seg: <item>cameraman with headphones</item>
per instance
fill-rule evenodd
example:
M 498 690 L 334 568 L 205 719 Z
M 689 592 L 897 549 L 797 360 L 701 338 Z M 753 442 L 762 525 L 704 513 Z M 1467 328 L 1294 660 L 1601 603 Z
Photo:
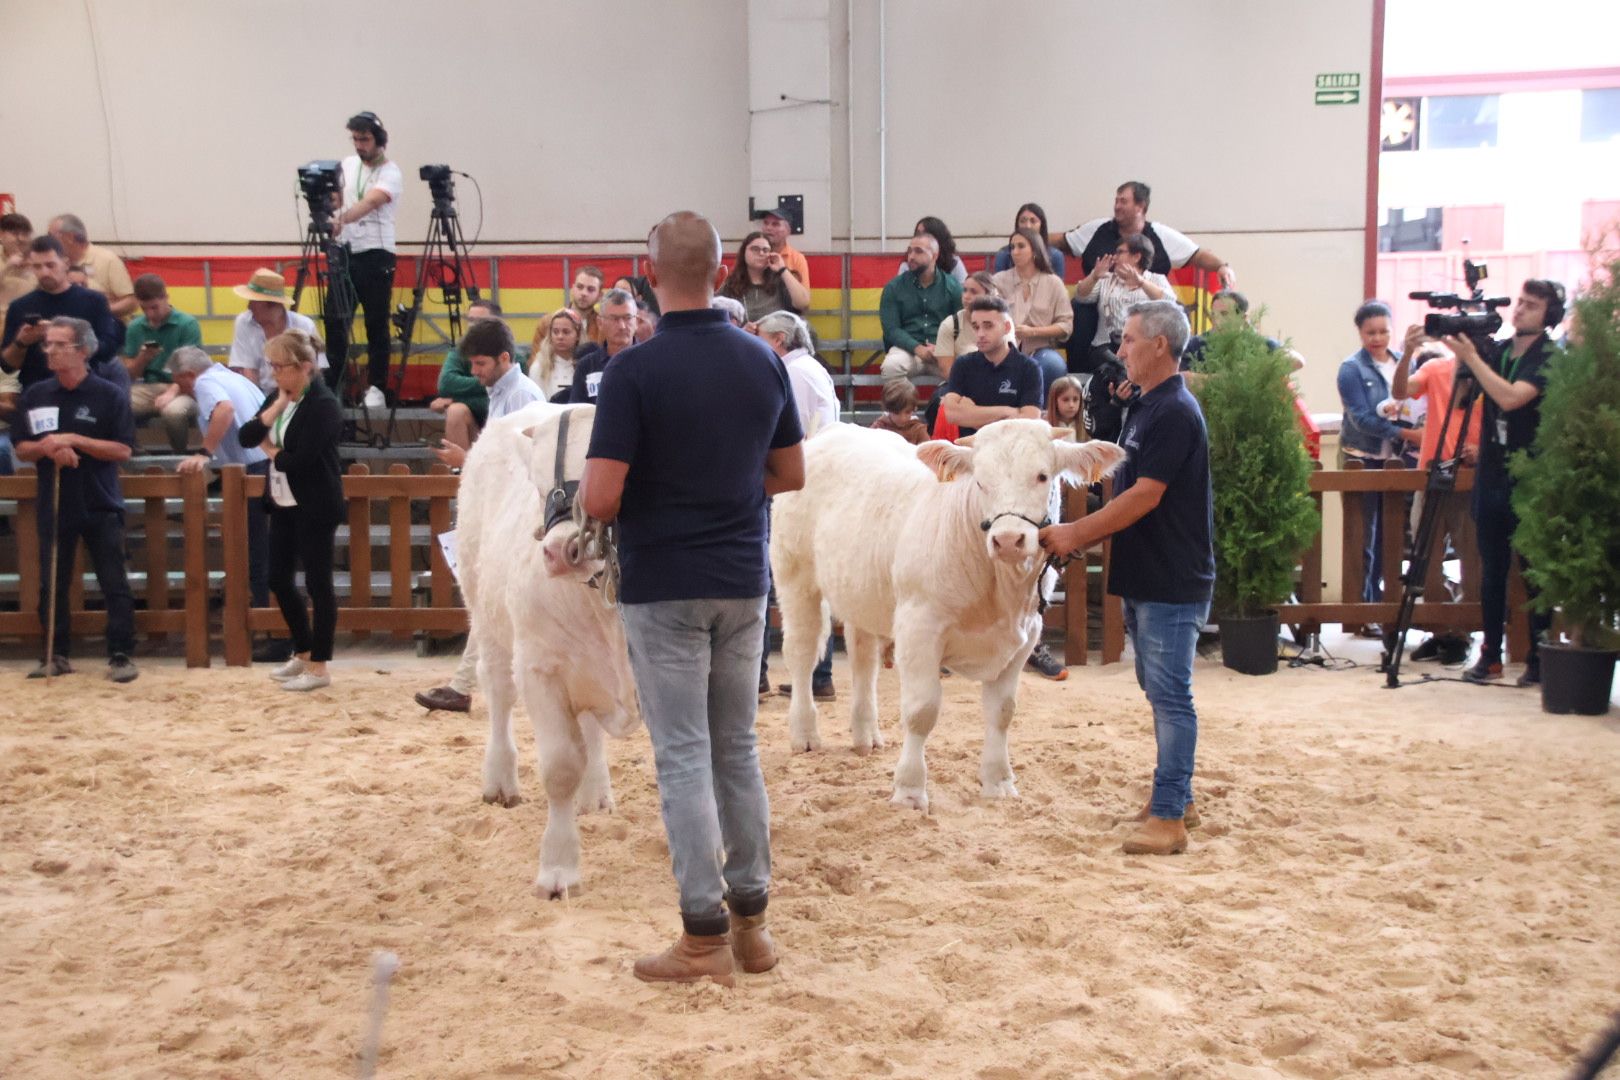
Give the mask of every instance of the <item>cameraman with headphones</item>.
M 356 152 L 342 160 L 342 210 L 333 216 L 333 240 L 349 249 L 348 272 L 359 307 L 364 309 L 368 359 L 364 374 L 354 380 L 352 393 L 363 395 L 363 404 L 370 409 L 386 406 L 382 388 L 386 384 L 391 354 L 391 308 L 396 259 L 395 218 L 403 187 L 402 170 L 386 156 L 388 133 L 375 113 L 361 111 L 346 122 Z M 336 390 L 348 363 L 350 329 L 353 313 L 341 319 L 329 300 L 338 290 L 330 290 L 324 333 L 331 366 L 327 374 L 329 384 Z
M 1484 396 L 1484 413 L 1472 505 L 1481 560 L 1481 600 L 1484 636 L 1478 661 L 1463 674 L 1469 682 L 1484 683 L 1500 678 L 1512 538 L 1518 523 L 1512 508 L 1513 483 L 1507 464 L 1512 455 L 1531 446 L 1539 423 L 1539 400 L 1546 387 L 1546 372 L 1554 347 L 1548 332 L 1565 318 L 1566 293 L 1559 283 L 1545 279 L 1527 279 L 1511 313 L 1512 338 L 1497 342 L 1494 355 L 1486 359 L 1466 336 L 1447 336 L 1443 341 L 1478 382 Z M 1524 674 L 1517 680 L 1520 687 L 1540 684 L 1538 641 L 1551 625 L 1550 614 L 1531 613 L 1531 645 Z M 1526 582 L 1531 598 L 1536 591 Z

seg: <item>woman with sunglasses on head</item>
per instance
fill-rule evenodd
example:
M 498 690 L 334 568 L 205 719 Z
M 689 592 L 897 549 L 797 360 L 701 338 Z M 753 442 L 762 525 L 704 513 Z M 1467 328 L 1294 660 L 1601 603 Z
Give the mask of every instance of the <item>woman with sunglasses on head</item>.
M 263 498 L 269 518 L 270 584 L 292 636 L 294 656 L 270 674 L 286 691 L 306 692 L 330 685 L 327 664 L 333 653 L 337 614 L 333 575 L 333 548 L 336 529 L 346 513 L 337 448 L 343 427 L 338 400 L 322 379 L 315 377 L 320 342 L 303 332 L 292 329 L 267 341 L 264 351 L 278 389 L 252 419 L 240 425 L 239 438 L 243 447 L 261 447 L 272 461 Z M 313 609 L 313 627 L 296 584 L 296 572 L 302 568 Z

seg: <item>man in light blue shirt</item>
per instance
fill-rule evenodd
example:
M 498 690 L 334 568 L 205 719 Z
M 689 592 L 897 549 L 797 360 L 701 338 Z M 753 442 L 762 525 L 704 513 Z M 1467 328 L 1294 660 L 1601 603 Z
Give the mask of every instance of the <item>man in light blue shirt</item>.
M 263 449 L 241 447 L 237 434 L 241 423 L 257 414 L 265 399 L 263 391 L 250 379 L 215 361 L 199 346 L 181 346 L 172 352 L 165 367 L 179 393 L 195 400 L 197 423 L 203 434 L 202 450 L 180 461 L 177 470 L 182 474 L 201 470 L 210 465 L 242 464 L 251 475 L 267 476 L 269 460 Z M 254 607 L 269 607 L 268 572 L 268 522 L 260 500 L 252 498 L 247 502 L 250 585 L 251 600 Z M 272 638 L 256 649 L 253 657 L 256 663 L 287 659 L 288 643 Z

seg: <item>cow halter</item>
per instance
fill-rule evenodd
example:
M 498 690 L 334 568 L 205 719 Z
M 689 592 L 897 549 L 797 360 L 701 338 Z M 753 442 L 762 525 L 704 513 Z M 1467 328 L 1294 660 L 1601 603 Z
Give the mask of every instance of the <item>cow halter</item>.
M 1044 517 L 1039 522 L 1015 511 L 1003 511 L 981 521 L 980 526 L 981 530 L 988 533 L 995 521 L 1002 517 L 1015 517 L 1028 523 L 1038 530 L 1048 526 L 1052 523 L 1049 517 Z
M 576 555 L 580 560 L 599 559 L 604 562 L 604 568 L 586 582 L 589 586 L 602 592 L 605 606 L 616 607 L 619 590 L 619 570 L 616 547 L 616 530 L 612 524 L 606 524 L 587 516 L 577 498 L 579 482 L 566 480 L 565 467 L 570 423 L 572 410 L 564 410 L 559 418 L 553 487 L 546 498 L 544 524 L 536 539 L 540 539 L 554 527 L 566 521 L 572 521 L 578 530 Z

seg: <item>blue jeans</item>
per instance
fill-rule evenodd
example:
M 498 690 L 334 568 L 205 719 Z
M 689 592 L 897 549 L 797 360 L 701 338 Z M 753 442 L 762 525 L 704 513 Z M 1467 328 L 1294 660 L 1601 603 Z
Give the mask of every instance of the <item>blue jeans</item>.
M 620 606 L 643 717 L 653 748 L 662 810 L 685 931 L 697 935 L 724 934 L 729 926 L 723 900 L 741 915 L 763 911 L 770 873 L 769 806 L 756 749 L 757 686 L 766 597 L 744 599 L 682 600 Z
M 1045 396 L 1055 380 L 1067 374 L 1067 365 L 1062 355 L 1056 349 L 1048 347 L 1035 350 L 1031 357 L 1040 369 L 1042 374 L 1042 383 L 1043 413 Z
M 1197 739 L 1197 718 L 1193 702 L 1191 681 L 1198 634 L 1208 615 L 1209 603 L 1164 603 L 1124 599 L 1123 604 L 1126 629 L 1134 648 L 1136 677 L 1153 710 L 1157 757 L 1149 814 L 1157 818 L 1180 819 L 1193 796 L 1191 787 Z
M 10 476 L 15 474 L 15 466 L 13 458 L 13 445 L 9 433 L 0 431 L 0 476 Z

